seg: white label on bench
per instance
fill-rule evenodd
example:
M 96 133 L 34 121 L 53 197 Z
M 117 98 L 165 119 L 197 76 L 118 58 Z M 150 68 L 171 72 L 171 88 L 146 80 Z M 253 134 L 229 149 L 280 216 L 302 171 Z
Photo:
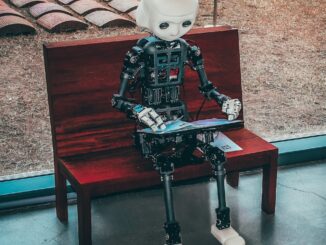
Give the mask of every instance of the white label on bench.
M 230 152 L 244 150 L 234 142 L 224 134 L 222 132 L 218 132 L 215 137 L 213 143 L 211 143 L 211 145 L 217 147 L 221 150 L 225 152 Z

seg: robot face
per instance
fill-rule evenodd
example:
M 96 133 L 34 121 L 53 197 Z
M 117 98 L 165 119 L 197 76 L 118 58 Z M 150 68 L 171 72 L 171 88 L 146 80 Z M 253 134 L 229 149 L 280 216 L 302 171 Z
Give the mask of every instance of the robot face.
M 136 19 L 138 26 L 145 28 L 152 32 L 155 35 L 163 40 L 172 41 L 182 36 L 188 32 L 194 24 L 196 17 L 198 6 L 198 0 L 142 0 L 138 8 L 137 13 Z
M 182 17 L 168 16 L 159 15 L 155 16 L 152 20 L 151 26 L 151 30 L 155 35 L 163 40 L 170 41 L 172 41 L 182 36 L 188 32 L 191 28 L 192 27 L 195 20 L 196 16 L 195 14 L 189 14 L 191 15 L 180 16 Z

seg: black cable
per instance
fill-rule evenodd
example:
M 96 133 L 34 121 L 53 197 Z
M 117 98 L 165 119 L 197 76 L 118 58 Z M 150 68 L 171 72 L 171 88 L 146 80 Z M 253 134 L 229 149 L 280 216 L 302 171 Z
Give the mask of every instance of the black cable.
M 132 91 L 128 90 L 129 96 L 133 99 L 135 99 L 134 93 L 136 92 L 134 91 Z M 136 119 L 134 122 L 134 135 L 137 131 L 137 127 L 138 125 Z
M 186 90 L 183 82 L 182 86 L 183 94 L 184 101 L 188 101 L 186 99 Z M 189 112 L 188 114 L 189 116 L 191 121 L 193 121 L 193 119 L 190 114 Z
M 199 117 L 199 115 L 207 99 L 206 97 L 205 97 L 202 103 L 201 104 L 201 105 L 198 111 L 197 110 L 196 119 L 197 121 Z

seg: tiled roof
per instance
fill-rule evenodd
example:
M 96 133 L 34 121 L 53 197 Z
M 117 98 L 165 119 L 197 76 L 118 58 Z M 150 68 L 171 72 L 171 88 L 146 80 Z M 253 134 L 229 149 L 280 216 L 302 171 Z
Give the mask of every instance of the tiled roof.
M 35 29 L 32 22 L 31 24 L 24 16 L 26 11 L 17 12 L 21 9 L 26 8 L 37 24 L 49 32 L 61 32 L 85 29 L 90 25 L 94 25 L 100 28 L 104 28 L 110 26 L 130 26 L 134 25 L 135 15 L 135 10 L 138 5 L 138 0 L 112 0 L 108 2 L 101 2 L 94 0 L 56 0 L 56 2 L 48 0 L 10 0 L 10 3 L 6 4 L 4 0 L 0 0 L 0 35 L 4 35 L 24 33 L 35 33 Z M 11 29 L 7 27 L 11 25 Z
M 31 23 L 26 20 L 24 16 L 15 10 L 10 7 L 4 2 L 0 0 L 0 36 L 3 35 L 9 35 L 7 34 L 16 35 L 22 33 L 35 33 L 35 29 Z

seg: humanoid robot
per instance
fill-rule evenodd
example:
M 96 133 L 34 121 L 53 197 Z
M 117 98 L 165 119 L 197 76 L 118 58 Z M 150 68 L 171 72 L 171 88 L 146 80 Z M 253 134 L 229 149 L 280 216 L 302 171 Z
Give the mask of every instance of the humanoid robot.
M 200 84 L 199 90 L 206 98 L 215 100 L 223 112 L 227 114 L 228 120 L 233 120 L 237 118 L 241 109 L 241 102 L 237 99 L 232 99 L 220 93 L 208 79 L 204 67 L 203 58 L 199 47 L 188 43 L 180 37 L 187 33 L 193 25 L 196 18 L 198 7 L 198 0 L 142 0 L 139 5 L 136 16 L 137 25 L 150 32 L 150 36 L 140 39 L 134 47 L 126 54 L 120 79 L 120 87 L 118 93 L 113 95 L 112 106 L 138 122 L 142 127 L 148 127 L 154 132 L 161 132 L 165 130 L 167 123 L 180 118 L 185 121 L 189 120 L 187 108 L 182 100 L 180 92 L 184 81 L 184 71 L 185 65 L 189 65 L 192 69 L 198 73 Z M 226 161 L 225 152 L 210 144 L 213 139 L 204 140 L 195 131 L 176 137 L 153 139 L 149 139 L 140 134 L 135 133 L 136 143 L 144 156 L 152 159 L 155 167 L 160 173 L 164 188 L 164 196 L 167 220 L 164 226 L 166 233 L 166 245 L 172 245 L 181 244 L 180 226 L 175 217 L 173 203 L 171 183 L 174 169 L 184 162 L 199 164 L 203 160 L 193 155 L 195 148 L 200 147 L 206 159 L 210 161 L 214 175 L 217 181 L 219 206 L 216 210 L 217 219 L 216 224 L 212 225 L 211 232 L 222 244 L 245 244 L 244 241 L 230 225 L 230 210 L 226 205 L 224 183 L 225 172 L 224 165 Z M 127 97 L 127 93 L 138 89 L 141 91 L 142 102 L 138 103 Z

